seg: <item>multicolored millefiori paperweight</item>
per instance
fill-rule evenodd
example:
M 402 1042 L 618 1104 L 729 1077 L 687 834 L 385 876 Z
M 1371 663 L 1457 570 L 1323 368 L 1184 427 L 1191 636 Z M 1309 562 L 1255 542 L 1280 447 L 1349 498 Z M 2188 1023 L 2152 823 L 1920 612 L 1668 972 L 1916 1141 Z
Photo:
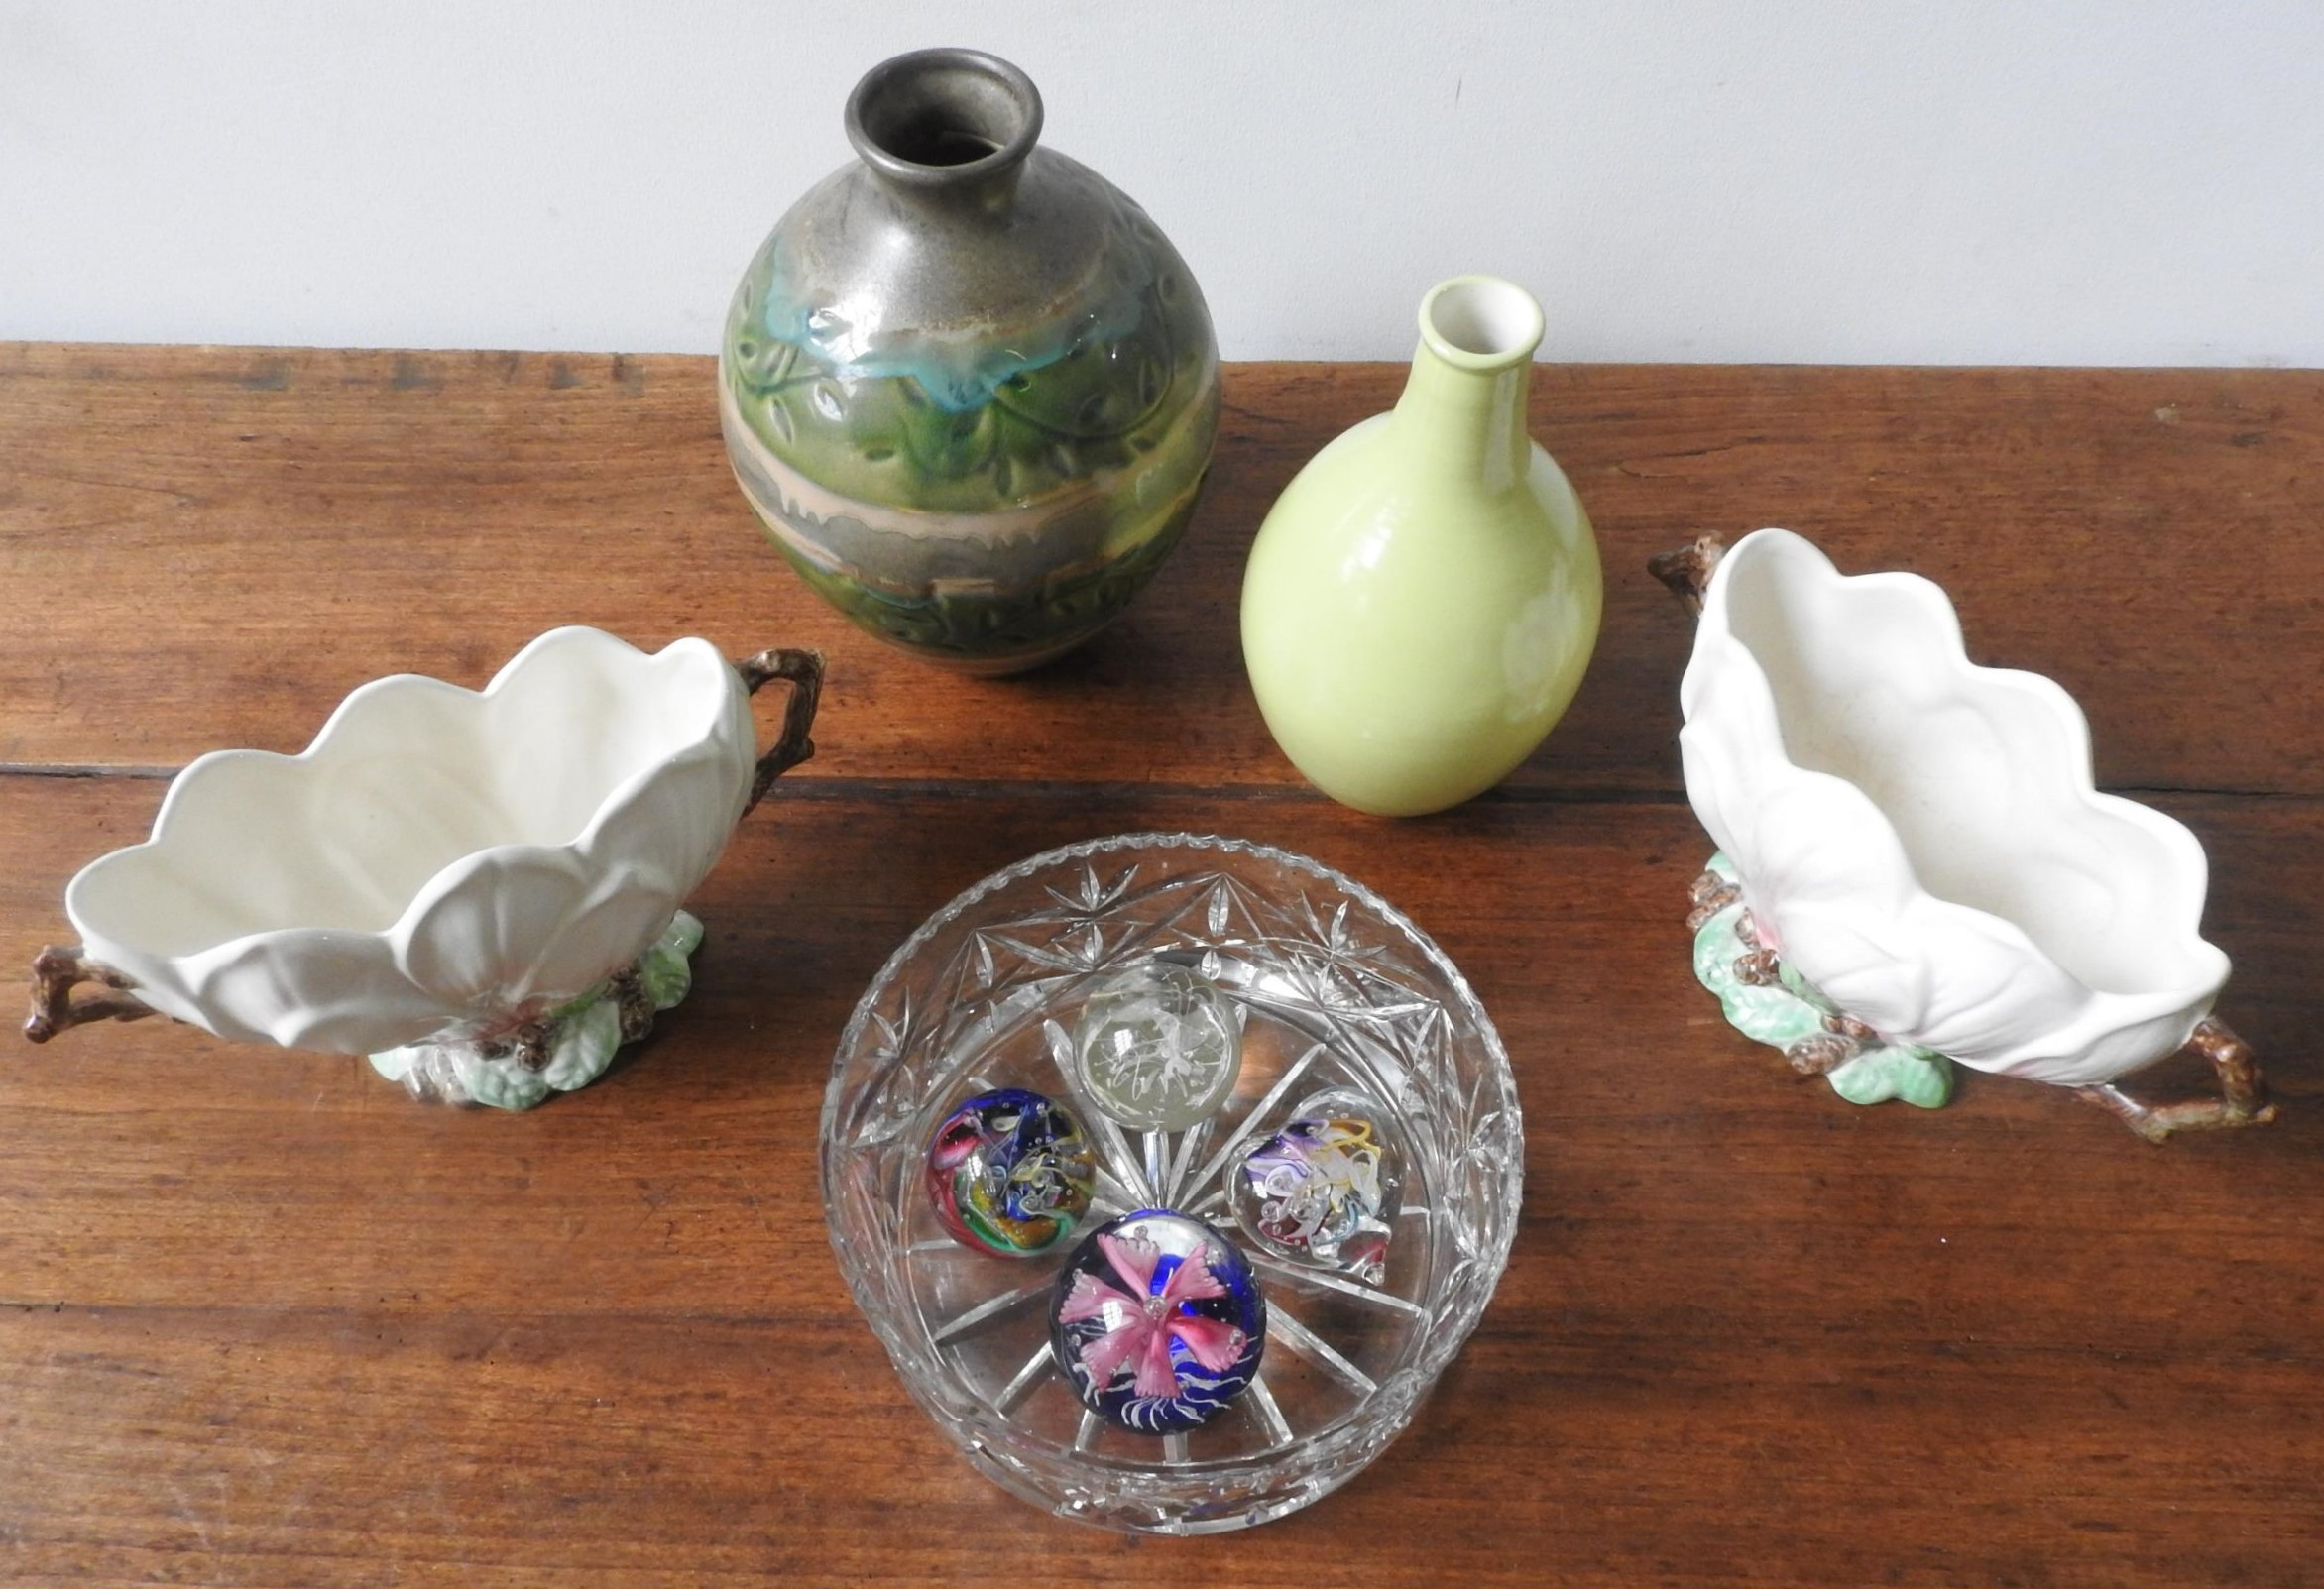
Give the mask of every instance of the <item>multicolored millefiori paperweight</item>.
M 1130 1129 L 1172 1131 L 1189 1129 L 1216 1114 L 1231 1094 L 1240 1070 L 1241 1030 L 1228 999 L 1213 980 L 1172 961 L 1146 959 L 1108 975 L 1089 994 L 1076 1028 L 1074 1047 L 1081 1087 L 1108 1118 Z
M 1402 1158 L 1387 1112 L 1366 1096 L 1348 1089 L 1331 1089 L 1303 1101 L 1290 1124 L 1245 1155 L 1228 1172 L 1227 1196 L 1238 1226 L 1263 1249 L 1291 1262 L 1348 1271 L 1372 1286 L 1385 1280 L 1389 1235 L 1401 1201 Z
M 1089 1210 L 1095 1186 L 1096 1159 L 1089 1139 L 1071 1112 L 1045 1094 L 1025 1088 L 999 1088 L 975 1095 L 954 1108 L 935 1133 L 926 1158 L 927 1191 L 937 1218 L 954 1238 L 968 1246 L 1003 1257 L 1028 1257 L 1052 1249 L 1069 1234 Z
M 1051 1346 L 1056 1362 L 1084 1406 L 1122 1428 L 1153 1434 L 1183 1433 L 1222 1414 L 1251 1383 L 1263 1351 L 1266 1305 L 1248 1261 L 1225 1237 L 1206 1223 L 1167 1209 L 1143 1209 L 1109 1221 L 1085 1239 L 1060 1274 L 1051 1315 Z

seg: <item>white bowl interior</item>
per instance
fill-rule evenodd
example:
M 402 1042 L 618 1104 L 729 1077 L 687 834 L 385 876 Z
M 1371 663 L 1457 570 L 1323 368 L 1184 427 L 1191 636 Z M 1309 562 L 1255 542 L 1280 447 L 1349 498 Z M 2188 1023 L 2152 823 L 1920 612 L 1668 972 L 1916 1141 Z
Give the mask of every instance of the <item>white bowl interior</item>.
M 157 827 L 169 840 L 126 849 L 95 863 L 74 882 L 70 904 L 85 930 L 156 955 L 182 956 L 252 934 L 294 928 L 379 932 L 390 929 L 428 881 L 465 856 L 501 846 L 562 846 L 578 840 L 618 793 L 714 732 L 733 685 L 725 661 L 705 642 L 682 642 L 650 657 L 596 631 L 566 628 L 537 640 L 481 694 L 415 675 L 377 680 L 349 696 L 307 752 L 295 757 L 234 750 L 202 758 L 178 778 Z
M 1771 686 L 1786 752 L 1795 765 L 1843 779 L 1862 791 L 1889 820 L 1924 887 L 1936 897 L 2009 920 L 2072 976 L 2101 992 L 2140 992 L 2201 980 L 2212 972 L 2199 937 L 2153 931 L 2155 921 L 2195 921 L 2205 877 L 2199 847 L 2176 825 L 2132 803 L 2088 792 L 2087 743 L 2078 709 L 2056 684 L 2034 674 L 1964 666 L 1942 592 L 1914 575 L 1802 580 L 1778 555 L 1741 555 L 1728 570 L 1727 612 L 1731 632 L 1751 653 Z

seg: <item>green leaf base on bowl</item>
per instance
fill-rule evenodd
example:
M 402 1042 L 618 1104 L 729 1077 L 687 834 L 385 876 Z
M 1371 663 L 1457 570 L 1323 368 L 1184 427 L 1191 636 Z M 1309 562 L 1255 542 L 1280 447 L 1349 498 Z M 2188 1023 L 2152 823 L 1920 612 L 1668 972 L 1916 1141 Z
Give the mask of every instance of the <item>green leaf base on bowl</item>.
M 1787 965 L 1781 965 L 1773 983 L 1746 979 L 1738 965 L 1755 953 L 1756 945 L 1741 932 L 1747 912 L 1739 897 L 1724 904 L 1699 925 L 1694 934 L 1693 966 L 1699 982 L 1718 996 L 1726 1021 L 1746 1037 L 1790 1054 L 1798 1044 L 1831 1035 L 1845 1014 Z M 1939 1054 L 1908 1044 L 1874 1041 L 1862 1043 L 1850 1057 L 1822 1073 L 1834 1092 L 1851 1103 L 1866 1105 L 1899 1098 L 1921 1108 L 1938 1108 L 1949 1100 L 1953 1084 L 1953 1063 Z M 1705 869 L 1732 886 L 1737 875 L 1723 854 L 1714 854 Z
M 515 1110 L 531 1109 L 554 1093 L 579 1089 L 602 1075 L 623 1043 L 641 1039 L 650 1029 L 653 1014 L 672 1008 L 686 997 L 691 985 L 689 958 L 704 936 L 700 922 L 682 909 L 636 964 L 525 1029 L 535 1041 L 484 1042 L 457 1036 L 435 1038 L 370 1056 L 374 1070 L 423 1099 Z

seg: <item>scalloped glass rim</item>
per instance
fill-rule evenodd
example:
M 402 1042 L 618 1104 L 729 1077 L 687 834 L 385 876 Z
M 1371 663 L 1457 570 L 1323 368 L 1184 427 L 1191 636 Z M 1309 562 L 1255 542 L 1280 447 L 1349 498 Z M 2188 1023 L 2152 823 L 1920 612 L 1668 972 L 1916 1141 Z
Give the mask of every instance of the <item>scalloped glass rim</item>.
M 1280 1517 L 1330 1492 L 1361 1470 L 1409 1423 L 1421 1400 L 1474 1329 L 1507 1264 L 1522 1196 L 1524 1140 L 1520 1107 L 1506 1048 L 1471 987 L 1447 955 L 1409 918 L 1361 883 L 1304 855 L 1259 843 L 1216 836 L 1147 831 L 1053 848 L 984 878 L 924 921 L 889 958 L 857 1004 L 839 1044 L 820 1123 L 822 1188 L 835 1255 L 857 1303 L 912 1395 L 980 1469 L 1012 1493 L 1060 1516 L 1121 1530 L 1179 1534 L 1225 1532 Z M 1193 852 L 1228 863 L 1250 860 L 1306 877 L 1341 894 L 1406 944 L 1437 983 L 1438 1003 L 1457 1013 L 1490 1081 L 1497 1140 L 1510 1144 L 1483 1204 L 1474 1265 L 1451 1289 L 1448 1305 L 1401 1363 L 1349 1415 L 1271 1453 L 1171 1467 L 1104 1458 L 1030 1437 L 944 1368 L 937 1348 L 876 1290 L 884 1267 L 843 1234 L 840 1124 L 864 1078 L 851 1076 L 851 1060 L 864 1053 L 875 1012 L 935 939 L 996 895 L 1043 871 L 1101 859 L 1132 862 L 1156 851 Z M 1084 1470 L 1080 1486 L 1062 1485 L 1042 1467 Z

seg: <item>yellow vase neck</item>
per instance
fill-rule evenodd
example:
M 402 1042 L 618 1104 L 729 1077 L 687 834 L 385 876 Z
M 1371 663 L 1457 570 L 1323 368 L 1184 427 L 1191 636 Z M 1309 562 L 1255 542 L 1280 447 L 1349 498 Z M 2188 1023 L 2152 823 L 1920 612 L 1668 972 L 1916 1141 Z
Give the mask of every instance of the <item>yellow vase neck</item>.
M 1526 424 L 1531 356 L 1495 369 L 1464 368 L 1446 359 L 1425 338 L 1416 351 L 1408 381 L 1393 412 L 1392 427 L 1407 468 L 1436 477 L 1468 480 L 1491 494 L 1514 488 L 1530 465 L 1530 439 Z

